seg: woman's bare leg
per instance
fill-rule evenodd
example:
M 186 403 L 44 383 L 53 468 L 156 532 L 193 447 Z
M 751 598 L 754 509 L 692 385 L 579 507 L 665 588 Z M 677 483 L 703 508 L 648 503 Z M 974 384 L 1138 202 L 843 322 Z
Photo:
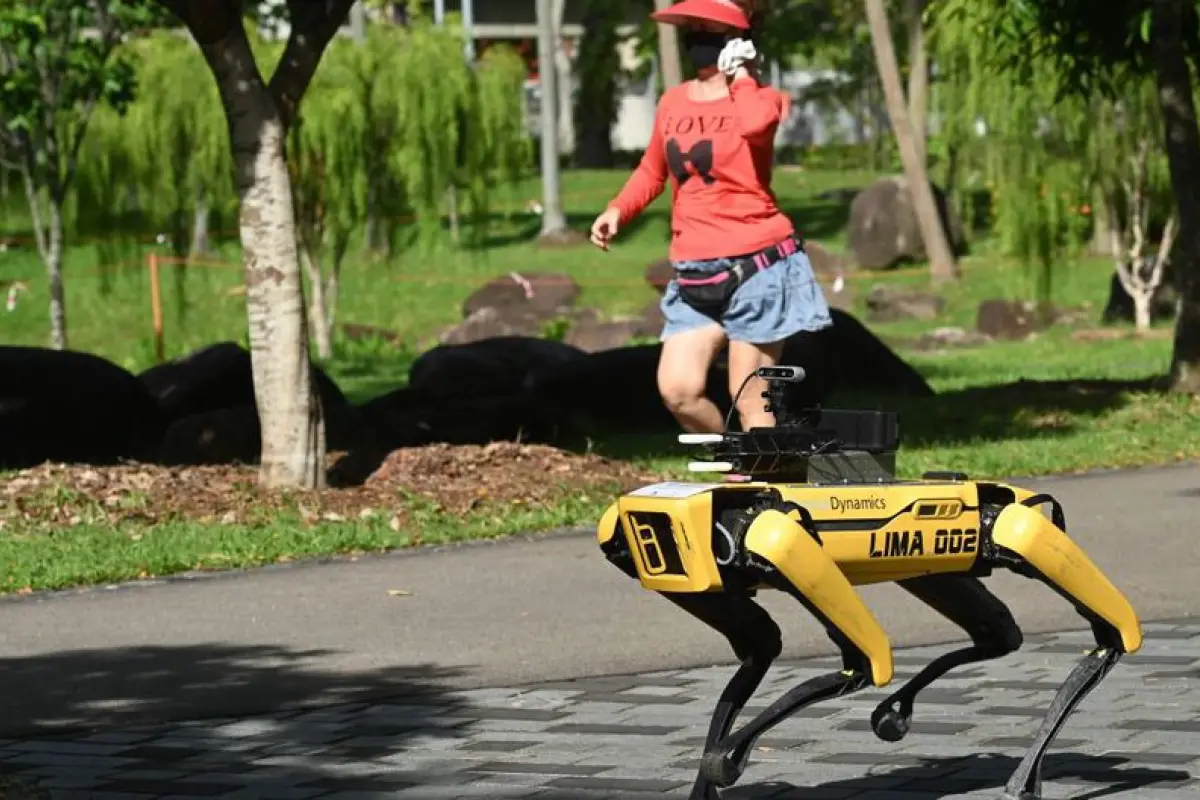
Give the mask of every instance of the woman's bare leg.
M 715 324 L 670 336 L 664 341 L 657 373 L 659 391 L 668 409 L 687 433 L 720 433 L 724 427 L 724 421 L 719 409 L 705 394 L 708 372 L 713 361 L 727 341 L 723 328 Z
M 732 340 L 729 345 L 728 369 L 731 397 L 737 397 L 737 406 L 743 431 L 753 427 L 770 427 L 775 425 L 774 414 L 765 410 L 766 401 L 761 394 L 767 389 L 765 380 L 755 377 L 750 379 L 742 389 L 742 383 L 759 367 L 777 365 L 783 350 L 783 341 L 764 345 Z M 740 388 L 742 394 L 736 396 Z

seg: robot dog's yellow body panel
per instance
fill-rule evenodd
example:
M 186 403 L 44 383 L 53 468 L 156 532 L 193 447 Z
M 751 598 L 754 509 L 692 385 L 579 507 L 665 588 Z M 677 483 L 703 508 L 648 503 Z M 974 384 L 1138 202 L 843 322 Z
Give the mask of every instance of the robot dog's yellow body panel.
M 725 589 L 714 545 L 714 492 L 752 492 L 774 487 L 784 500 L 808 510 L 819 544 L 793 514 L 760 515 L 746 535 L 744 548 L 780 570 L 825 612 L 858 633 L 850 638 L 871 658 L 874 683 L 881 686 L 890 681 L 891 662 L 886 635 L 850 587 L 903 580 L 939 573 L 971 573 L 986 540 L 1015 554 L 1036 569 L 1052 585 L 1119 631 L 1125 653 L 1137 652 L 1143 643 L 1139 620 L 1127 599 L 1064 532 L 1038 511 L 1016 502 L 1005 507 L 988 531 L 981 524 L 977 483 L 969 482 L 908 482 L 877 486 L 773 485 L 761 482 L 722 485 L 675 483 L 655 484 L 622 496 L 604 513 L 597 531 L 601 545 L 622 530 L 643 588 L 661 592 L 718 592 Z M 993 483 L 1020 501 L 1035 495 L 1022 488 Z
M 1042 574 L 1049 583 L 1117 630 L 1125 652 L 1136 652 L 1142 645 L 1140 623 L 1127 599 L 1066 534 L 1035 509 L 1016 503 L 1006 506 L 987 531 L 981 521 L 977 483 L 918 482 L 873 486 L 774 485 L 757 482 L 721 485 L 673 483 L 652 485 L 623 496 L 604 513 L 596 534 L 602 546 L 621 531 L 641 583 L 646 589 L 667 593 L 721 592 L 725 589 L 714 536 L 716 493 L 753 492 L 774 487 L 783 499 L 809 511 L 811 533 L 794 512 L 762 511 L 746 529 L 742 549 L 777 570 L 868 659 L 873 685 L 886 686 L 893 679 L 893 659 L 888 636 L 853 587 L 944 573 L 972 573 L 985 543 L 1009 550 Z M 1004 487 L 1023 500 L 1033 496 L 1028 490 Z M 770 588 L 759 581 L 748 589 Z
M 853 586 L 887 582 L 938 572 L 962 572 L 971 569 L 978 555 L 980 522 L 975 484 L 941 484 L 900 483 L 886 486 L 821 487 L 805 485 L 774 485 L 759 482 L 723 485 L 672 483 L 653 485 L 620 497 L 601 525 L 602 530 L 618 515 L 638 564 L 642 586 L 655 591 L 720 591 L 722 586 L 710 538 L 714 525 L 713 492 L 778 490 L 783 498 L 808 510 L 820 535 L 822 548 Z M 653 560 L 661 553 L 680 554 L 665 564 Z

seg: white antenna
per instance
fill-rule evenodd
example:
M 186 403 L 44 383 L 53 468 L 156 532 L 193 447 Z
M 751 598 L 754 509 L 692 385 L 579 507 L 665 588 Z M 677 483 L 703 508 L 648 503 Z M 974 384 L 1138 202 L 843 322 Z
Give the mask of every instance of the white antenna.
M 692 472 L 729 472 L 733 470 L 734 466 L 731 462 L 716 462 L 701 461 L 697 462 L 689 462 L 688 466 L 688 470 Z
M 720 443 L 724 438 L 723 434 L 709 433 L 686 433 L 677 435 L 679 444 L 693 445 L 714 444 Z

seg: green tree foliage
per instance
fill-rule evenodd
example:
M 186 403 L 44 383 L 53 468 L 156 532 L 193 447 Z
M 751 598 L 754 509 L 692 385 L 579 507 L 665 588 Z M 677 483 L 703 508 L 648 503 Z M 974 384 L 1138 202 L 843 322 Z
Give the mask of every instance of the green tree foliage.
M 528 171 L 533 151 L 523 122 L 521 90 L 525 67 L 509 46 L 489 47 L 474 67 L 463 60 L 461 40 L 449 29 L 419 21 L 410 28 L 372 24 L 363 43 L 340 37 L 329 45 L 289 131 L 288 149 L 301 241 L 309 243 L 314 260 L 338 267 L 373 216 L 385 239 L 415 230 L 427 245 L 441 235 L 446 185 L 462 188 L 468 212 L 482 218 L 496 189 L 513 183 Z M 161 32 L 129 44 L 122 53 L 135 67 L 140 96 L 122 113 L 99 110 L 84 142 L 77 198 L 80 229 L 98 235 L 119 233 L 139 240 L 167 231 L 179 257 L 186 252 L 196 214 L 208 210 L 227 220 L 236 210 L 227 125 L 214 81 L 193 79 L 208 67 L 189 36 Z M 268 75 L 282 54 L 282 43 L 251 35 L 251 44 L 261 69 Z
M 323 210 L 323 231 L 311 238 L 315 244 L 331 244 L 338 260 L 344 257 L 351 235 L 362 231 L 372 210 L 389 238 L 406 229 L 409 216 L 416 219 L 418 235 L 426 245 L 440 238 L 447 185 L 459 188 L 466 213 L 482 220 L 494 189 L 514 183 L 530 166 L 532 150 L 522 114 L 523 63 L 513 49 L 503 46 L 489 47 L 475 66 L 464 61 L 461 41 L 452 30 L 418 20 L 411 27 L 369 26 L 365 43 L 344 39 L 333 42 L 299 111 L 299 122 L 289 141 L 299 203 Z M 374 210 L 364 201 L 375 198 Z
M 509 47 L 490 47 L 475 66 L 464 61 L 461 41 L 453 30 L 417 20 L 411 27 L 369 26 L 365 42 L 344 39 L 332 42 L 290 130 L 288 150 L 297 214 L 297 227 L 312 289 L 310 313 L 320 354 L 328 354 L 340 269 L 355 236 L 372 228 L 393 245 L 401 232 L 414 231 L 420 247 L 440 241 L 447 186 L 454 187 L 476 237 L 484 235 L 491 196 L 497 187 L 512 184 L 527 171 L 532 151 L 524 124 L 521 95 L 524 67 L 518 55 Z M 416 227 L 407 224 L 409 215 L 416 219 Z
M 211 80 L 194 80 L 208 70 L 202 54 L 185 32 L 162 30 L 129 43 L 124 50 L 137 66 L 138 96 L 123 113 L 99 108 L 89 129 L 81 155 L 76 198 L 76 229 L 99 242 L 102 269 L 120 261 L 129 243 L 162 234 L 176 259 L 190 255 L 202 256 L 207 248 L 207 233 L 212 218 L 231 221 L 236 213 L 236 198 L 230 178 L 232 167 L 225 120 L 216 86 Z M 172 269 L 180 313 L 186 312 L 185 272 L 182 266 Z M 103 272 L 106 283 L 112 278 Z
M 0 137 L 5 164 L 22 174 L 37 246 L 49 274 L 51 341 L 55 348 L 67 347 L 67 324 L 61 265 L 65 246 L 64 209 L 76 175 L 79 153 L 95 109 L 104 105 L 122 112 L 132 100 L 136 89 L 135 68 L 131 59 L 119 52 L 123 38 L 161 19 L 154 7 L 115 0 L 39 0 L 0 4 Z
M 1083 154 L 1095 146 L 1088 121 L 1096 109 L 1094 97 L 1060 96 L 1056 62 L 1047 53 L 1035 29 L 1030 29 L 1024 60 L 1010 63 L 1000 39 L 989 32 L 1014 22 L 997 3 L 949 0 L 934 5 L 931 15 L 931 48 L 939 77 L 936 106 L 945 147 L 955 149 L 957 166 L 974 176 L 974 181 L 960 188 L 968 192 L 985 186 L 990 200 L 990 220 L 1000 252 L 1035 266 L 1037 299 L 1049 301 L 1055 269 L 1062 260 L 1080 249 L 1087 236 L 1090 222 L 1079 210 L 1089 203 L 1093 166 Z
M 1039 56 L 1053 62 L 1058 94 L 1088 95 L 1095 90 L 1108 95 L 1123 95 L 1129 74 L 1151 75 L 1154 71 L 1154 50 L 1150 35 L 1153 0 L 1112 0 L 1099 4 L 1078 0 L 987 0 L 994 7 L 1000 26 L 992 31 L 1010 69 L 1021 69 L 1028 46 L 1022 39 L 1032 32 L 1039 38 Z M 1179 34 L 1186 53 L 1193 60 L 1200 56 L 1200 2 L 1186 0 L 1181 3 L 1183 19 Z
M 1193 0 L 1124 0 L 1086 5 L 1080 0 L 948 0 L 937 5 L 943 17 L 962 32 L 965 17 L 971 15 L 977 41 L 985 42 L 993 55 L 985 65 L 988 75 L 1004 76 L 1006 82 L 1035 83 L 1056 101 L 1048 117 L 1060 121 L 1081 106 L 1092 112 L 1090 118 L 1076 119 L 1076 129 L 1085 133 L 1082 175 L 1112 203 L 1115 185 L 1122 186 L 1124 198 L 1118 211 L 1127 240 L 1135 240 L 1147 213 L 1132 213 L 1151 206 L 1128 187 L 1137 186 L 1146 198 L 1162 193 L 1168 175 L 1178 224 L 1174 272 L 1181 299 L 1171 371 L 1173 389 L 1200 395 L 1200 132 L 1197 128 L 1194 68 L 1200 53 L 1200 4 Z M 1160 257 L 1170 248 L 1176 216 L 1160 209 L 1157 215 L 1169 217 Z
M 628 18 L 628 3 L 624 0 L 585 0 L 582 19 L 583 35 L 580 42 L 576 68 L 579 78 L 574 96 L 573 114 L 577 139 L 575 150 L 575 165 L 582 168 L 612 168 L 615 162 L 610 131 L 618 116 L 618 89 L 622 75 L 621 59 L 618 47 L 623 42 L 617 28 Z

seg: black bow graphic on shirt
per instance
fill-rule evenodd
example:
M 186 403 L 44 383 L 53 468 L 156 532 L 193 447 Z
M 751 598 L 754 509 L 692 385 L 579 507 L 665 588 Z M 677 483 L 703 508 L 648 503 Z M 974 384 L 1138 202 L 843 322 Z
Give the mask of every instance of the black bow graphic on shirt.
M 682 152 L 677 141 L 673 138 L 667 142 L 666 155 L 669 168 L 681 186 L 689 180 L 692 174 L 688 167 L 689 163 L 707 186 L 713 184 L 716 180 L 711 174 L 713 167 L 713 142 L 709 140 L 701 140 L 695 143 L 687 153 Z

